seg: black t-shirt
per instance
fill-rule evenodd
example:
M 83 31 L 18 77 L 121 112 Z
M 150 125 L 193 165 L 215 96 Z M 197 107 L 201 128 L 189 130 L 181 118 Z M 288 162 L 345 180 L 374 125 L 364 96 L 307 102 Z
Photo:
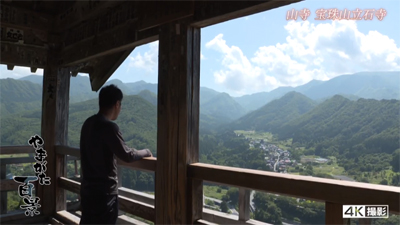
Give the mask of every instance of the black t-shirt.
M 118 126 L 113 122 L 109 120 L 99 113 L 88 118 L 84 123 L 81 130 L 80 147 L 82 172 L 81 195 L 111 195 L 118 194 L 117 162 L 116 157 L 126 162 L 132 162 L 150 156 L 150 150 L 137 150 L 133 148 L 130 148 L 125 144 Z

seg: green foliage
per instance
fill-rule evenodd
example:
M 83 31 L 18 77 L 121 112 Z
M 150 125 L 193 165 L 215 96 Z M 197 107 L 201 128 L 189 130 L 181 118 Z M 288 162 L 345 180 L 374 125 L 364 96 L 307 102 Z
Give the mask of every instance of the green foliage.
M 392 169 L 394 172 L 400 172 L 400 149 L 397 149 L 392 155 L 392 159 L 391 163 Z
M 228 213 L 229 207 L 228 209 L 228 205 L 226 201 L 222 201 L 220 208 L 222 212 Z

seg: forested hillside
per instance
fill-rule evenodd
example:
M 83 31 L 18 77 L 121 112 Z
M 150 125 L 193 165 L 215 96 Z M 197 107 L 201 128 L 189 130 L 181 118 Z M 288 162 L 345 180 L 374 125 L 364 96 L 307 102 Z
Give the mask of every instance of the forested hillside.
M 300 116 L 306 113 L 312 109 L 317 104 L 302 94 L 295 92 L 290 92 L 281 98 L 273 101 L 267 104 L 259 109 L 247 114 L 241 118 L 225 127 L 225 129 L 236 130 L 254 130 L 271 131 L 275 131 L 283 124 L 289 121 L 296 120 Z

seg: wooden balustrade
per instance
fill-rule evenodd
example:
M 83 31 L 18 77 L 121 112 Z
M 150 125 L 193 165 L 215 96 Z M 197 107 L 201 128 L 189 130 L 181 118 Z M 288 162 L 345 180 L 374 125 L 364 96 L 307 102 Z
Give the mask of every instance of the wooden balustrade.
M 250 190 L 255 190 L 285 195 L 300 198 L 326 202 L 326 224 L 346 224 L 349 220 L 343 220 L 341 214 L 342 205 L 346 204 L 353 205 L 389 205 L 390 212 L 399 213 L 400 203 L 399 199 L 400 193 L 399 187 L 336 180 L 304 176 L 285 174 L 255 170 L 213 165 L 201 163 L 188 164 L 188 179 L 199 180 L 239 187 L 239 216 L 231 215 L 203 208 L 202 219 L 195 221 L 200 224 L 222 224 L 226 223 L 233 224 L 261 224 L 261 222 L 250 219 Z M 154 196 L 147 195 L 127 188 L 119 187 L 119 194 L 120 210 L 154 222 L 155 220 Z M 133 163 L 118 162 L 119 166 L 153 172 L 156 170 L 156 158 L 147 158 Z M 79 194 L 80 190 L 80 184 L 79 179 L 74 180 L 63 177 L 57 177 L 57 183 L 60 188 Z M 67 159 L 74 160 L 79 160 L 79 149 L 63 146 L 56 146 L 56 153 L 60 155 L 68 155 Z M 1 180 L 0 191 L 16 190 L 18 184 L 12 180 Z M 0 159 L 2 167 L 7 163 L 20 163 L 31 162 L 25 157 Z M 1 147 L 2 154 L 14 154 L 10 149 L 14 149 L 19 153 L 33 153 L 24 145 L 22 150 L 12 147 Z M 59 211 L 53 220 L 62 219 L 68 217 L 69 213 L 65 211 Z M 12 218 L 19 218 L 17 214 L 0 216 L 9 222 Z M 76 216 L 69 219 L 71 223 L 77 222 Z

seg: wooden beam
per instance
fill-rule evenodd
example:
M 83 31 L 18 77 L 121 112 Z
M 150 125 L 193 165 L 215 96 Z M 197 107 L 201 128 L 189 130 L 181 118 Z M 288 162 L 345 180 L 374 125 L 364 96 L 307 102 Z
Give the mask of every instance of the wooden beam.
M 1 192 L 12 191 L 17 191 L 20 184 L 12 179 L 6 179 L 8 180 L 2 179 L 0 185 L 0 190 Z M 35 182 L 29 182 L 35 185 L 36 188 L 37 186 L 37 181 L 33 181 Z
M 11 70 L 11 72 L 14 68 L 14 65 L 8 64 L 7 65 L 7 70 Z
M 115 6 L 116 6 L 124 2 L 120 1 L 76 1 L 72 6 L 66 9 L 61 13 L 57 17 L 56 21 L 57 27 L 56 25 L 56 30 L 60 32 L 66 31 L 68 29 L 72 28 L 80 23 L 84 23 L 88 19 L 97 17 L 101 14 L 107 14 L 111 13 Z
M 41 210 L 43 215 L 50 216 L 55 214 L 57 209 L 64 208 L 65 204 L 65 192 L 58 188 L 57 177 L 61 176 L 66 171 L 64 167 L 66 165 L 65 160 L 65 156 L 58 156 L 56 153 L 56 149 L 55 145 L 66 145 L 67 141 L 68 122 L 69 92 L 70 73 L 69 69 L 62 69 L 56 66 L 57 64 L 57 55 L 54 49 L 49 50 L 49 59 L 48 64 L 44 70 L 44 75 L 42 101 L 42 115 L 41 136 L 44 141 L 44 148 L 47 154 L 47 167 L 46 176 L 50 178 L 51 185 L 39 185 L 38 195 L 41 200 L 42 206 Z
M 6 178 L 6 172 L 7 166 L 6 164 L 2 164 L 1 166 L 0 164 L 1 169 L 0 174 L 1 183 L 0 184 L 1 185 L 0 190 L 1 191 L 0 194 L 1 197 L 0 202 L 0 214 L 6 214 L 7 212 L 7 192 L 5 191 L 7 187 L 3 187 L 4 183 L 9 182 L 5 180 Z M 15 183 L 17 183 L 13 180 L 10 181 L 12 181 Z M 11 185 L 6 185 L 9 186 Z M 18 189 L 13 189 L 16 190 Z
M 36 67 L 32 67 L 30 68 L 31 72 L 32 73 L 36 73 L 37 69 Z
M 56 130 L 55 145 L 67 145 L 68 131 L 69 105 L 70 79 L 71 76 L 69 68 L 60 68 L 58 71 L 59 77 L 58 81 L 60 85 L 57 89 L 57 93 L 56 118 Z M 66 155 L 62 155 L 56 154 L 55 157 L 56 162 L 55 164 L 56 174 L 55 178 L 56 186 L 55 184 L 56 206 L 56 211 L 66 210 L 66 194 L 65 190 L 61 188 L 57 185 L 58 177 L 67 177 L 67 162 Z M 54 145 L 54 152 L 56 151 Z
M 47 65 L 47 61 L 48 53 L 47 49 L 43 47 L 33 46 L 22 45 L 14 43 L 7 43 L 1 40 L 1 52 L 0 63 L 2 64 L 31 67 L 43 68 Z
M 123 211 L 134 215 L 153 222 L 155 221 L 155 213 L 154 206 L 153 206 L 143 203 L 124 197 L 119 195 L 118 198 L 119 205 L 119 209 Z
M 250 15 L 272 9 L 287 5 L 301 1 L 301 0 L 266 0 L 262 1 L 196 1 L 195 3 L 194 20 L 192 24 L 193 26 L 201 28 L 208 26 L 213 25 L 224 22 L 234 19 Z
M 285 174 L 255 170 L 213 165 L 201 163 L 195 163 L 188 166 L 188 177 L 205 180 L 217 183 L 274 193 L 286 195 L 294 197 L 310 199 L 319 201 L 353 205 L 389 205 L 389 210 L 395 212 L 400 212 L 400 187 L 363 183 L 305 176 Z
M 126 59 L 130 54 L 133 50 L 134 49 L 131 49 L 115 53 L 111 55 L 107 55 L 98 59 L 92 61 L 96 61 L 96 65 L 92 66 L 93 70 L 89 73 L 91 83 L 92 91 L 98 91 L 106 82 L 118 68 Z
M 1 7 L 2 8 L 1 19 L 2 26 L 19 28 L 20 29 L 33 29 L 39 31 L 47 31 L 51 30 L 51 24 L 55 17 L 30 10 L 20 8 L 13 6 L 10 4 L 6 4 L 5 5 L 3 1 Z
M 71 179 L 69 179 L 65 177 L 59 177 L 58 180 L 58 185 L 59 187 L 72 192 L 75 193 L 80 194 L 80 190 L 81 186 L 80 182 L 75 181 Z
M 130 199 L 134 200 L 150 205 L 154 206 L 154 196 L 141 192 L 126 188 L 122 187 L 121 186 L 118 190 L 119 195 Z
M 80 218 L 65 210 L 61 211 L 57 211 L 55 215 L 56 219 L 64 223 L 65 224 L 79 224 L 80 222 Z
M 328 202 L 326 202 L 325 207 L 325 224 L 330 225 L 336 225 L 343 224 L 347 224 L 348 220 L 343 218 L 342 209 L 343 204 L 334 203 Z
M 0 158 L 0 165 L 16 164 L 27 163 L 31 163 L 35 162 L 35 159 L 32 157 L 16 157 L 14 158 Z
M 18 154 L 31 153 L 35 153 L 35 149 L 30 146 L 1 146 L 0 149 L 0 154 Z
M 242 221 L 246 221 L 250 219 L 250 190 L 245 188 L 239 188 L 239 220 Z
M 201 217 L 202 207 L 202 182 L 187 179 L 187 165 L 194 162 L 198 162 L 198 135 L 199 105 L 199 59 L 200 31 L 188 26 L 189 22 L 183 20 L 163 25 L 160 29 L 159 43 L 158 110 L 157 150 L 158 158 L 157 162 L 155 199 L 156 209 L 156 224 L 191 224 Z
M 138 11 L 139 17 L 138 24 L 138 30 L 141 31 L 159 26 L 168 23 L 188 17 L 192 16 L 194 13 L 194 1 L 139 1 L 137 7 L 142 9 Z
M 154 28 L 141 32 L 137 32 L 137 23 L 128 23 L 108 31 L 103 34 L 86 39 L 63 49 L 60 56 L 60 64 L 63 66 L 72 66 L 82 62 L 86 62 L 99 57 L 116 53 L 126 50 L 131 50 L 135 47 L 155 41 L 158 39 L 158 30 Z
M 80 158 L 80 149 L 78 148 L 71 147 L 64 145 L 57 145 L 56 148 L 56 152 L 57 154 L 73 156 L 79 158 Z

